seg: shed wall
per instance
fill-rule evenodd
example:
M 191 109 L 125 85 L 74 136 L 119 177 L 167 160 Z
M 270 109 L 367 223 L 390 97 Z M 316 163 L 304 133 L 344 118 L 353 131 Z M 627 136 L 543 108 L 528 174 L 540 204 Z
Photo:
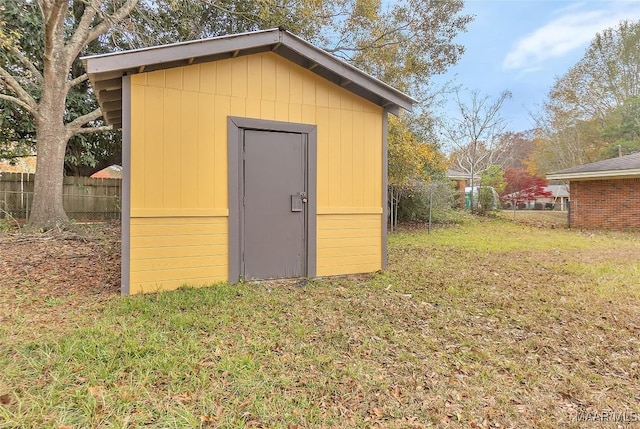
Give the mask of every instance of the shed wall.
M 318 218 L 317 223 L 317 275 L 329 275 L 375 271 L 381 268 L 382 252 L 382 108 L 272 53 L 263 53 L 202 64 L 133 75 L 131 79 L 131 230 L 130 293 L 176 288 L 184 284 L 199 285 L 228 279 L 227 116 L 233 116 L 311 124 L 317 125 L 318 144 L 317 189 Z
M 572 227 L 597 228 L 604 228 L 618 230 L 640 228 L 640 178 L 575 181 L 570 181 L 570 222 Z

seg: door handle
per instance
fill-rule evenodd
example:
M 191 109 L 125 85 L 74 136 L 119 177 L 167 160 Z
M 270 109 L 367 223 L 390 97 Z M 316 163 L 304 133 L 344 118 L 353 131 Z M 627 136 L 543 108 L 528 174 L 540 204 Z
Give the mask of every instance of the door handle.
M 306 193 L 301 191 L 300 196 L 302 203 L 307 203 L 308 199 Z

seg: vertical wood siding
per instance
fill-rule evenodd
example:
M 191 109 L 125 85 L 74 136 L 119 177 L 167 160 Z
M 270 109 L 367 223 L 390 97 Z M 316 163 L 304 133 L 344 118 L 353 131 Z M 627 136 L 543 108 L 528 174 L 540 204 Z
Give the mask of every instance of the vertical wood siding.
M 193 239 L 194 232 L 206 225 L 217 228 L 227 224 L 228 209 L 227 188 L 227 116 L 233 116 L 311 124 L 316 124 L 318 133 L 318 245 L 318 275 L 341 274 L 374 271 L 381 268 L 382 188 L 382 108 L 355 95 L 272 53 L 265 53 L 208 63 L 132 75 L 131 130 L 131 248 L 131 291 L 174 288 L 184 284 L 204 284 L 226 279 L 227 231 L 207 235 L 208 241 L 168 257 L 134 251 L 144 243 L 147 249 L 161 242 L 178 246 Z M 180 268 L 151 269 L 156 264 L 169 264 L 168 258 L 178 258 L 185 263 L 182 276 Z M 214 256 L 208 249 L 210 245 L 217 249 Z M 343 251 L 346 242 L 351 252 Z

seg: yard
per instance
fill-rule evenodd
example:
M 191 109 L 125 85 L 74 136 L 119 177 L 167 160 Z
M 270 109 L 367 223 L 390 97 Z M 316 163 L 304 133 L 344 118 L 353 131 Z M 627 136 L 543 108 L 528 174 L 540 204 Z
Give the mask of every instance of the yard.
M 431 232 L 413 227 L 389 236 L 390 270 L 376 275 L 294 282 L 229 285 L 126 298 L 117 296 L 119 254 L 117 227 L 90 226 L 82 233 L 62 233 L 39 236 L 0 234 L 0 428 L 119 428 L 314 427 L 454 428 L 601 427 L 600 418 L 640 420 L 640 234 L 572 231 L 548 222 L 494 220 L 470 220 Z

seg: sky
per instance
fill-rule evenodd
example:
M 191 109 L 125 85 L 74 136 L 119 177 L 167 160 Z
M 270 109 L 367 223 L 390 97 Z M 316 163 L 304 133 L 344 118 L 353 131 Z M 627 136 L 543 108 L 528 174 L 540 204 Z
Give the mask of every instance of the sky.
M 476 90 L 495 99 L 504 90 L 512 91 L 512 98 L 503 105 L 502 116 L 508 121 L 507 130 L 522 131 L 535 127 L 530 113 L 539 111 L 556 78 L 563 75 L 582 58 L 589 44 L 596 34 L 607 28 L 614 27 L 623 19 L 634 21 L 640 20 L 640 0 L 590 0 L 582 1 L 560 0 L 466 0 L 464 13 L 475 15 L 475 20 L 468 25 L 468 31 L 458 36 L 456 41 L 464 45 L 466 50 L 460 61 L 435 81 L 441 84 L 448 81 L 464 90 Z M 455 114 L 455 105 L 449 101 L 444 108 L 448 114 Z

